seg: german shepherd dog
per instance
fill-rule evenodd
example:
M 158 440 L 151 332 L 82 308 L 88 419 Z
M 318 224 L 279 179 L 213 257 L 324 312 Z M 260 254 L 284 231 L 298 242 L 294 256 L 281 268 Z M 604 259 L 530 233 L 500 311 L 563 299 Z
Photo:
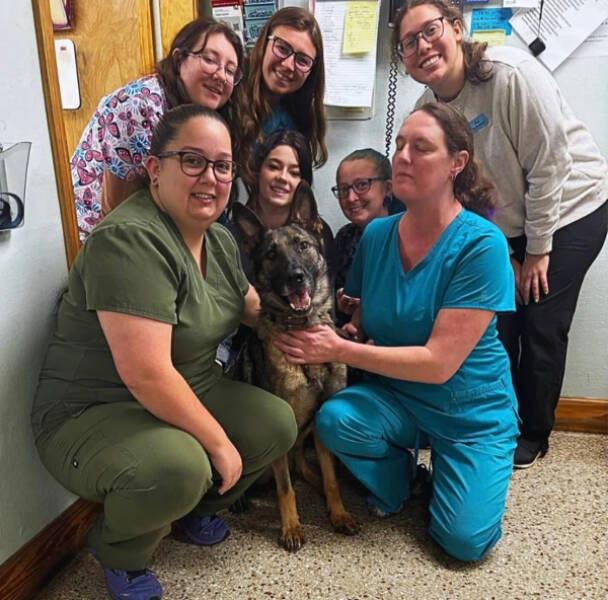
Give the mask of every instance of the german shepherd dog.
M 288 402 L 294 411 L 299 431 L 297 440 L 289 454 L 301 476 L 326 497 L 330 520 L 335 530 L 348 535 L 354 535 L 359 529 L 357 522 L 344 508 L 336 479 L 332 457 L 314 431 L 313 422 L 316 411 L 324 401 L 346 385 L 346 368 L 344 364 L 331 363 L 308 365 L 291 365 L 273 343 L 275 333 L 297 329 L 303 329 L 322 323 L 333 327 L 332 314 L 333 298 L 322 250 L 321 224 L 313 195 L 307 183 L 303 182 L 295 192 L 288 225 L 272 230 L 266 230 L 252 210 L 238 204 L 233 207 L 233 218 L 243 237 L 243 247 L 253 262 L 254 285 L 261 299 L 261 313 L 255 330 L 263 352 L 251 351 L 254 372 L 262 370 L 252 381 Z M 297 512 L 295 496 L 290 477 L 288 454 L 271 464 L 276 484 L 281 523 L 279 544 L 289 551 L 297 551 L 305 541 Z M 304 439 L 312 432 L 314 436 L 314 443 L 322 474 L 322 483 L 318 476 L 305 462 L 303 450 Z

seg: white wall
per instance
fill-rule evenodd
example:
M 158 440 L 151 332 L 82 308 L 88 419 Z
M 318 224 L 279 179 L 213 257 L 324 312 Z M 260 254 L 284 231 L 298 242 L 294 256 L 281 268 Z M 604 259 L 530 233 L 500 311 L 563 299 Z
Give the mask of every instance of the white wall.
M 47 123 L 43 98 L 32 12 L 30 2 L 0 2 L 0 135 L 1 142 L 33 141 L 27 182 L 25 227 L 8 232 L 0 233 L 0 565 L 4 561 L 69 505 L 73 500 L 44 470 L 35 451 L 29 420 L 29 415 L 40 366 L 53 320 L 52 314 L 59 294 L 66 280 L 67 269 Z
M 571 331 L 566 373 L 562 394 L 566 396 L 608 398 L 608 345 L 605 341 L 608 322 L 608 242 L 585 279 Z M 376 81 L 376 113 L 373 119 L 365 121 L 330 121 L 328 132 L 329 159 L 327 164 L 315 174 L 314 188 L 322 216 L 328 221 L 334 232 L 346 222 L 329 188 L 335 184 L 336 168 L 342 158 L 356 148 L 370 147 L 385 153 L 385 126 L 390 42 L 390 31 L 387 26 L 387 1 L 381 8 L 378 47 L 378 65 Z M 586 123 L 600 147 L 603 156 L 608 157 L 608 58 L 579 59 L 569 59 L 559 67 L 554 74 L 564 95 L 578 117 Z M 395 133 L 424 88 L 404 75 L 399 75 L 395 119 Z M 508 43 L 523 47 L 514 32 Z M 393 138 L 391 155 L 394 148 Z

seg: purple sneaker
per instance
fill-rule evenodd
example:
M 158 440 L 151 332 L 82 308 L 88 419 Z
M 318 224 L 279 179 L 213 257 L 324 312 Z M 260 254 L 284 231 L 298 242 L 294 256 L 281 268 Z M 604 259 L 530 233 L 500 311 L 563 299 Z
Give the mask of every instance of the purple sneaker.
M 225 540 L 231 532 L 225 522 L 220 518 L 214 515 L 209 517 L 201 517 L 192 512 L 183 517 L 177 522 L 179 527 L 192 542 L 198 545 L 205 546 L 212 546 Z
M 104 568 L 104 573 L 107 590 L 112 600 L 160 600 L 162 596 L 162 588 L 153 572 L 147 569 L 136 571 L 127 571 Z

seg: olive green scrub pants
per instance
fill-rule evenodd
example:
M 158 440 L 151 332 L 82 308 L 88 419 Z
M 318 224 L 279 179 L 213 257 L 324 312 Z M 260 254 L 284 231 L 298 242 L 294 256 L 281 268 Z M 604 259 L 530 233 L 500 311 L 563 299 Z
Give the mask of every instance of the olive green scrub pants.
M 297 429 L 293 412 L 285 401 L 259 388 L 224 378 L 204 396 L 203 404 L 222 426 L 241 456 L 243 465 L 242 478 L 222 496 L 216 492 L 221 482 L 201 444 L 188 433 L 154 417 L 136 401 L 95 405 L 38 440 L 38 449 L 43 463 L 53 476 L 69 490 L 80 497 L 103 504 L 103 513 L 89 534 L 86 543 L 104 567 L 127 570 L 145 569 L 161 539 L 171 531 L 171 523 L 193 510 L 203 518 L 231 505 L 264 471 L 271 462 L 287 452 L 296 440 Z

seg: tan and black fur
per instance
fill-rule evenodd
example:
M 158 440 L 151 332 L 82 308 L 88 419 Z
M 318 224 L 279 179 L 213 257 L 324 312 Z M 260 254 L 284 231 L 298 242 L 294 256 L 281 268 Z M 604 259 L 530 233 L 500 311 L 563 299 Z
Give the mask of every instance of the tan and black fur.
M 332 363 L 309 365 L 291 365 L 273 343 L 273 337 L 279 332 L 305 328 L 322 323 L 333 327 L 332 314 L 332 294 L 323 253 L 320 222 L 313 195 L 307 184 L 301 183 L 295 195 L 289 224 L 274 230 L 266 230 L 252 210 L 240 205 L 233 207 L 234 220 L 243 236 L 243 244 L 253 263 L 256 289 L 260 297 L 262 311 L 255 331 L 263 350 L 253 369 L 264 371 L 253 378 L 264 388 L 287 401 L 294 411 L 299 431 L 298 438 L 290 454 L 300 475 L 313 486 L 325 494 L 330 520 L 336 531 L 350 535 L 358 531 L 358 523 L 344 508 L 335 475 L 333 458 L 314 431 L 314 416 L 321 403 L 346 385 L 346 368 L 344 364 Z M 297 552 L 304 540 L 296 506 L 295 494 L 290 479 L 288 455 L 271 464 L 276 484 L 281 523 L 279 543 L 288 550 Z M 311 470 L 304 459 L 303 441 L 312 432 L 322 475 L 322 485 L 317 474 Z

